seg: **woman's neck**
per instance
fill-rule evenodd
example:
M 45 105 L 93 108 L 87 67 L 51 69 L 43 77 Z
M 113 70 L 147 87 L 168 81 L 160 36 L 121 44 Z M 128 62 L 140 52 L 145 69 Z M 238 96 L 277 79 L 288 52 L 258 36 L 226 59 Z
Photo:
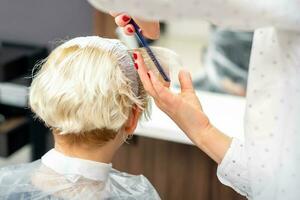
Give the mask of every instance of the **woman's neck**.
M 67 146 L 56 141 L 55 144 L 55 149 L 63 154 L 67 156 L 74 157 L 82 159 L 105 163 L 111 163 L 114 155 L 115 153 L 119 147 L 120 146 L 113 141 L 111 141 L 104 145 L 100 147 L 88 147 L 84 145 L 81 145 Z

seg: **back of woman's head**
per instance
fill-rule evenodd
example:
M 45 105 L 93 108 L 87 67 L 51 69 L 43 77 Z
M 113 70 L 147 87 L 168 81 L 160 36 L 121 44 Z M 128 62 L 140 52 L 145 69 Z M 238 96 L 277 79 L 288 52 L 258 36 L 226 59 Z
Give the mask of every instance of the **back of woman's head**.
M 138 75 L 133 66 L 134 64 L 128 49 L 119 40 L 107 39 L 95 36 L 88 37 L 81 37 L 73 39 L 57 47 L 49 56 L 46 60 L 39 65 L 38 71 L 35 75 L 30 90 L 30 95 L 29 100 L 32 111 L 49 127 L 61 135 L 76 135 L 81 138 L 88 134 L 100 135 L 103 140 L 107 141 L 113 138 L 119 132 L 129 116 L 133 106 L 136 106 L 147 113 L 148 101 L 148 97 L 142 85 Z M 141 50 L 142 54 L 147 52 Z M 162 50 L 158 49 L 158 51 L 165 52 Z
M 93 36 L 92 37 L 76 38 L 65 43 L 56 48 L 49 56 L 45 62 L 41 64 L 38 72 L 34 78 L 30 90 L 30 106 L 34 113 L 41 119 L 51 128 L 57 130 L 62 134 L 72 133 L 77 134 L 104 129 L 118 132 L 127 119 L 133 105 L 137 106 L 144 110 L 146 109 L 148 101 L 147 97 L 137 74 L 134 70 L 132 61 L 125 46 L 117 40 L 111 40 Z

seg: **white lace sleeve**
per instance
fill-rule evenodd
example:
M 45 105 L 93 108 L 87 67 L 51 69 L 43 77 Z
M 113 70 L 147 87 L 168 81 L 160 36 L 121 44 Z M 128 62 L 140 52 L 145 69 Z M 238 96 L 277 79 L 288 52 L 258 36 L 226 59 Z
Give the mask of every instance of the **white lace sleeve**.
M 231 145 L 221 163 L 218 167 L 217 171 L 217 175 L 221 183 L 228 186 L 232 188 L 239 193 L 245 196 L 250 197 L 251 197 L 251 193 L 250 189 L 249 180 L 248 174 L 247 161 L 245 153 L 245 148 L 243 142 L 242 142 L 235 138 L 233 138 L 232 141 Z

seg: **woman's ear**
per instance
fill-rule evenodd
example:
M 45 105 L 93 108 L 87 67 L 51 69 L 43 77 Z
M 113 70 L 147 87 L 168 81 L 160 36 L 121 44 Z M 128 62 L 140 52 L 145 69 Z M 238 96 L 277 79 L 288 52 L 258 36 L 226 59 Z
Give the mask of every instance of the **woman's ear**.
M 127 121 L 124 126 L 125 133 L 128 135 L 134 134 L 133 133 L 135 130 L 137 126 L 138 121 L 141 113 L 141 109 L 137 106 L 135 104 L 132 108 L 131 112 Z

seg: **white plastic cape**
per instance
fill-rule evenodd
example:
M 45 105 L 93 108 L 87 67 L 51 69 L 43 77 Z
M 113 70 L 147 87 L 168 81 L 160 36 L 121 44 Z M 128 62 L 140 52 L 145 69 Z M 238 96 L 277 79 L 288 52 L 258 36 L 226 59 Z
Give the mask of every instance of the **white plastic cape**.
M 67 177 L 59 174 L 47 167 L 39 160 L 32 163 L 12 166 L 0 169 L 0 200 L 39 200 L 43 199 L 52 200 L 68 200 L 66 199 L 79 200 L 119 199 L 130 200 L 139 199 L 149 200 L 160 199 L 156 191 L 147 179 L 143 175 L 135 176 L 120 172 L 112 168 L 106 182 L 96 181 L 81 177 L 74 182 L 70 181 Z

